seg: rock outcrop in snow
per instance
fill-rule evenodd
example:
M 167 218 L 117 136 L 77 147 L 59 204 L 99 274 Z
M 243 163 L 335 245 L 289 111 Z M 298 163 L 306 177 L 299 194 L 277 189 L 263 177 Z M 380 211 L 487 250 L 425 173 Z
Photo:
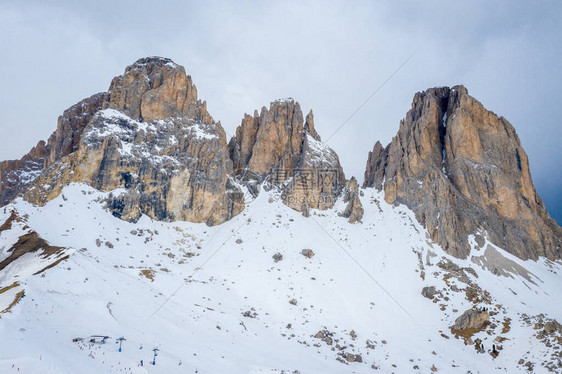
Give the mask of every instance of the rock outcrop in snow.
M 452 331 L 459 332 L 470 330 L 479 329 L 487 323 L 489 323 L 489 314 L 486 310 L 469 309 L 456 319 L 454 324 L 452 327 Z
M 432 240 L 440 245 L 451 254 L 464 259 L 471 250 L 468 240 L 470 234 L 482 233 L 493 243 L 523 259 L 536 259 L 542 255 L 554 260 L 561 258 L 562 244 L 562 230 L 548 214 L 532 183 L 527 156 L 512 125 L 505 119 L 487 110 L 461 86 L 430 89 L 416 94 L 413 101 L 412 108 L 401 122 L 399 132 L 385 149 L 379 143 L 369 155 L 364 185 L 384 189 L 386 202 L 404 204 L 414 211 L 419 222 L 426 227 Z
M 360 222 L 364 214 L 364 210 L 361 202 L 359 196 L 359 188 L 358 183 L 355 177 L 352 177 L 346 184 L 344 191 L 344 202 L 347 204 L 342 216 L 347 218 L 350 223 Z
M 73 250 L 69 248 L 54 246 L 45 241 L 40 235 L 29 227 L 25 219 L 21 217 L 16 211 L 12 211 L 10 215 L 0 226 L 0 293 L 4 292 L 12 285 L 16 285 L 18 281 L 22 281 L 28 276 L 34 274 L 38 274 L 47 269 L 55 266 L 62 261 L 68 258 Z

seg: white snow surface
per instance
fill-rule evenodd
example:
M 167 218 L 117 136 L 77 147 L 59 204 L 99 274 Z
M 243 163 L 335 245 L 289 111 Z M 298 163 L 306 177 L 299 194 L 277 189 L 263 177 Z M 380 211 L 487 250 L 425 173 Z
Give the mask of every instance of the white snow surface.
M 306 134 L 306 141 L 309 147 L 309 151 L 305 155 L 305 164 L 312 167 L 312 166 L 320 164 L 327 164 L 336 167 L 339 163 L 337 154 L 326 144 L 313 138 L 310 134 Z
M 540 361 L 547 349 L 521 320 L 520 312 L 533 316 L 541 313 L 562 321 L 561 265 L 541 259 L 537 262 L 520 260 L 498 248 L 499 252 L 532 272 L 535 285 L 520 277 L 499 277 L 467 260 L 454 259 L 427 241 L 425 231 L 406 207 L 388 205 L 378 191 L 366 188 L 361 199 L 365 212 L 362 224 L 351 224 L 337 214 L 346 206 L 341 199 L 333 210 L 313 212 L 309 219 L 281 204 L 276 193 L 263 191 L 242 213 L 225 223 L 215 227 L 185 222 L 161 223 L 144 216 L 135 224 L 116 219 L 104 209 L 100 199 L 107 195 L 83 184 L 72 184 L 44 207 L 36 207 L 20 199 L 0 211 L 2 223 L 14 209 L 27 218 L 27 225 L 52 244 L 76 249 L 72 257 L 42 274 L 19 280 L 21 285 L 0 296 L 0 311 L 15 293 L 25 288 L 25 297 L 0 319 L 0 372 L 45 373 L 196 373 L 278 373 L 297 371 L 301 373 L 373 373 L 372 364 L 385 373 L 429 373 L 433 364 L 442 373 L 485 373 L 526 372 L 517 362 L 521 358 Z M 511 318 L 511 330 L 504 335 L 503 349 L 495 360 L 452 336 L 449 328 L 463 311 L 471 307 L 463 292 L 449 292 L 445 310 L 420 294 L 424 286 L 446 287 L 442 269 L 434 265 L 444 256 L 460 266 L 474 268 L 479 278 L 470 278 L 490 293 L 494 304 L 501 304 L 495 319 Z M 363 363 L 341 363 L 336 360 L 338 350 L 313 337 L 319 330 L 331 331 L 348 353 L 361 354 Z M 483 332 L 475 334 L 489 350 L 503 327 L 500 322 L 492 335 Z M 74 343 L 76 337 L 88 339 L 92 335 L 110 335 L 107 344 Z M 1 237 L 2 245 L 11 244 L 15 233 Z M 153 347 L 159 349 L 155 365 L 150 365 Z M 309 259 L 300 254 L 307 247 L 316 254 Z M 120 353 L 114 338 L 126 337 Z M 153 281 L 141 274 L 141 270 L 153 270 Z M 271 257 L 279 251 L 284 259 L 275 263 Z M 423 261 L 425 280 L 421 279 L 419 253 Z M 462 289 L 463 284 L 452 278 L 448 281 Z M 372 341 L 375 349 L 366 348 L 366 340 Z M 537 363 L 535 373 L 546 372 Z M 352 330 L 358 335 L 355 340 L 349 335 Z M 474 255 L 482 255 L 484 250 L 474 251 Z M 256 318 L 242 316 L 247 311 Z
M 119 146 L 118 150 L 121 156 L 128 159 L 141 158 L 149 161 L 154 164 L 179 164 L 177 158 L 166 154 L 171 154 L 181 158 L 174 149 L 179 143 L 177 136 L 190 140 L 218 140 L 219 137 L 214 124 L 206 124 L 196 120 L 174 117 L 146 122 L 140 122 L 133 119 L 121 112 L 113 109 L 107 109 L 97 112 L 96 116 L 101 117 L 102 121 L 93 120 L 85 130 L 82 142 L 89 147 L 94 147 L 103 142 L 106 138 L 113 137 L 119 140 Z

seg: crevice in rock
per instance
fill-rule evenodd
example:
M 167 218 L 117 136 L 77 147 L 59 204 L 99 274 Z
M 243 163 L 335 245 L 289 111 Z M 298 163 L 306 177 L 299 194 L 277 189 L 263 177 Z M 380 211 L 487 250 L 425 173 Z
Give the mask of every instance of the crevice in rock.
M 521 158 L 518 150 L 516 147 L 516 154 L 517 166 L 519 170 L 519 171 L 523 171 L 522 170 Z
M 442 113 L 440 120 L 438 129 L 439 131 L 440 143 L 442 159 L 442 170 L 445 175 L 447 175 L 446 167 L 445 163 L 446 159 L 446 147 L 445 140 L 447 129 L 447 123 L 449 108 L 448 109 L 449 98 L 449 94 L 441 98 L 439 102 L 440 110 L 440 114 Z

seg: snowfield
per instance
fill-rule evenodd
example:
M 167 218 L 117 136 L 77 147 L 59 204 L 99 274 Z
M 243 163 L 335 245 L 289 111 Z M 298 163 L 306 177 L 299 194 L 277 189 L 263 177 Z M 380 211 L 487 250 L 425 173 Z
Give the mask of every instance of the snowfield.
M 69 259 L 38 275 L 31 275 L 44 266 L 34 265 L 36 258 L 23 258 L 0 272 L 0 290 L 17 281 L 19 285 L 0 294 L 0 311 L 6 309 L 22 289 L 26 296 L 0 316 L 0 372 L 45 373 L 307 373 L 430 373 L 433 367 L 440 373 L 498 373 L 527 372 L 527 362 L 534 364 L 534 373 L 549 372 L 546 366 L 557 351 L 536 336 L 534 325 L 540 318 L 562 320 L 562 263 L 523 261 L 488 243 L 479 249 L 476 243 L 472 256 L 484 258 L 460 260 L 450 256 L 428 240 L 426 232 L 406 206 L 389 206 L 375 189 L 364 189 L 361 199 L 365 212 L 362 223 L 351 224 L 338 215 L 346 205 L 340 200 L 332 211 L 312 211 L 309 219 L 282 204 L 276 191 L 263 191 L 240 215 L 216 227 L 184 222 L 155 222 L 144 215 L 137 224 L 119 220 L 106 211 L 102 201 L 108 194 L 79 183 L 66 187 L 62 195 L 39 208 L 20 199 L 0 210 L 0 225 L 14 209 L 25 219 L 27 225 L 53 246 L 68 247 Z M 482 340 L 486 353 L 480 353 L 450 332 L 456 318 L 473 305 L 489 309 L 492 325 L 471 337 Z M 19 226 L 0 234 L 0 261 L 10 247 L 24 229 Z M 465 278 L 454 276 L 442 265 L 447 259 L 465 271 Z M 499 275 L 478 265 L 487 262 L 505 264 Z M 431 300 L 420 293 L 425 286 L 434 286 L 440 294 Z M 467 300 L 468 283 L 481 287 L 476 299 Z M 88 344 L 91 335 L 110 336 L 105 344 Z M 314 335 L 326 329 L 333 340 L 331 346 Z M 489 354 L 493 345 L 502 346 L 496 359 Z M 309 259 L 301 254 L 302 249 L 312 249 L 315 255 Z M 115 338 L 126 337 L 120 353 Z M 155 365 L 150 365 L 155 347 L 159 349 Z M 271 257 L 279 252 L 284 258 L 277 262 Z

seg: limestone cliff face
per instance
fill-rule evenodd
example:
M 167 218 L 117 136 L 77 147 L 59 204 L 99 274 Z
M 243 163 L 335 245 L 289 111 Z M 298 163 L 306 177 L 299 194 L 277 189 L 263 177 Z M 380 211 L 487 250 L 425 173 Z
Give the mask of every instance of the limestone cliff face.
M 542 255 L 554 260 L 561 257 L 562 239 L 562 230 L 548 214 L 532 183 L 527 156 L 512 125 L 505 119 L 487 110 L 461 86 L 430 89 L 415 95 L 411 109 L 401 123 L 397 134 L 385 149 L 379 143 L 369 155 L 364 185 L 384 189 L 386 202 L 404 204 L 414 211 L 420 223 L 426 226 L 431 238 L 450 253 L 458 257 L 466 257 L 470 250 L 467 235 L 479 233 L 485 234 L 491 242 L 524 259 L 536 259 Z
M 377 141 L 374 146 L 372 151 L 369 152 L 367 162 L 366 170 L 364 174 L 364 180 L 363 187 L 375 187 L 379 192 L 382 188 L 382 184 L 384 179 L 384 175 L 387 164 L 388 156 L 388 147 L 384 148 L 381 143 Z
M 0 162 L 0 206 L 5 205 L 24 190 L 30 183 L 34 181 L 44 168 L 77 150 L 83 130 L 96 112 L 103 108 L 107 98 L 107 93 L 98 93 L 70 107 L 58 118 L 57 129 L 49 138 L 47 142 L 41 141 L 27 154 L 20 159 Z
M 230 141 L 230 147 L 235 170 L 238 174 L 246 168 L 257 174 L 264 175 L 270 173 L 272 169 L 283 168 L 289 170 L 297 168 L 302 151 L 303 143 L 305 136 L 303 124 L 303 115 L 299 104 L 291 99 L 272 102 L 268 111 L 264 106 L 259 115 L 256 110 L 253 117 L 246 114 L 241 124 L 236 131 L 236 136 Z
M 168 58 L 154 57 L 141 58 L 133 64 L 127 67 L 124 74 L 113 79 L 109 89 L 109 104 L 105 107 L 118 110 L 135 120 L 147 121 L 172 117 L 185 117 L 207 123 L 213 123 L 213 119 L 206 110 L 206 102 L 201 102 L 197 97 L 197 90 L 190 76 L 186 75 L 185 69 Z
M 272 101 L 269 109 L 262 107 L 260 114 L 256 110 L 253 116 L 245 115 L 229 145 L 230 156 L 233 161 L 235 174 L 244 179 L 257 179 L 283 188 L 283 201 L 293 209 L 307 213 L 309 208 L 322 209 L 331 208 L 345 185 L 345 177 L 336 153 L 322 142 L 314 127 L 314 119 L 311 111 L 307 116 L 305 121 L 299 103 L 291 99 Z
M 37 178 L 48 160 L 49 154 L 49 149 L 47 145 L 44 141 L 40 141 L 29 153 L 25 155 L 19 160 L 9 160 L 0 162 L 0 206 L 4 205 L 10 201 L 25 189 L 24 188 Z
M 241 191 L 231 182 L 232 164 L 228 152 L 225 133 L 220 123 L 215 123 L 207 112 L 205 103 L 198 100 L 195 87 L 183 68 L 166 59 L 155 57 L 142 59 L 127 68 L 124 75 L 113 79 L 109 93 L 96 95 L 66 111 L 59 123 L 55 139 L 64 138 L 63 134 L 76 134 L 78 144 L 54 141 L 50 154 L 53 160 L 24 194 L 25 199 L 37 204 L 43 204 L 60 194 L 63 187 L 72 182 L 83 182 L 103 191 L 119 190 L 107 204 L 114 215 L 123 219 L 135 220 L 142 214 L 161 220 L 185 220 L 213 225 L 224 222 L 243 210 L 244 203 Z M 84 107 L 85 127 L 80 120 L 65 120 L 81 117 L 73 114 Z
M 60 194 L 65 185 L 74 182 L 85 182 L 102 191 L 121 190 L 108 202 L 113 214 L 124 219 L 136 220 L 142 213 L 159 220 L 184 220 L 216 224 L 226 221 L 244 209 L 244 198 L 232 178 L 256 184 L 266 181 L 268 186 L 274 185 L 283 189 L 282 197 L 288 206 L 306 213 L 310 208 L 325 209 L 332 207 L 344 188 L 345 179 L 337 154 L 324 144 L 315 129 L 312 111 L 305 118 L 298 103 L 291 99 L 272 102 L 269 110 L 264 108 L 253 116 L 246 115 L 228 147 L 224 130 L 207 112 L 206 103 L 198 99 L 197 90 L 184 68 L 165 58 L 150 57 L 141 59 L 126 68 L 124 74 L 113 79 L 108 91 L 96 94 L 70 107 L 59 118 L 56 130 L 46 143 L 42 142 L 21 160 L 0 163 L 0 204 L 5 204 L 19 194 L 35 204 L 43 204 Z M 356 211 L 360 199 L 352 199 Z
M 77 103 L 64 111 L 62 115 L 58 118 L 56 131 L 50 137 L 48 141 L 49 153 L 49 158 L 45 166 L 47 166 L 76 151 L 79 146 L 82 133 L 94 114 L 105 107 L 107 104 L 108 93 L 98 93 Z

